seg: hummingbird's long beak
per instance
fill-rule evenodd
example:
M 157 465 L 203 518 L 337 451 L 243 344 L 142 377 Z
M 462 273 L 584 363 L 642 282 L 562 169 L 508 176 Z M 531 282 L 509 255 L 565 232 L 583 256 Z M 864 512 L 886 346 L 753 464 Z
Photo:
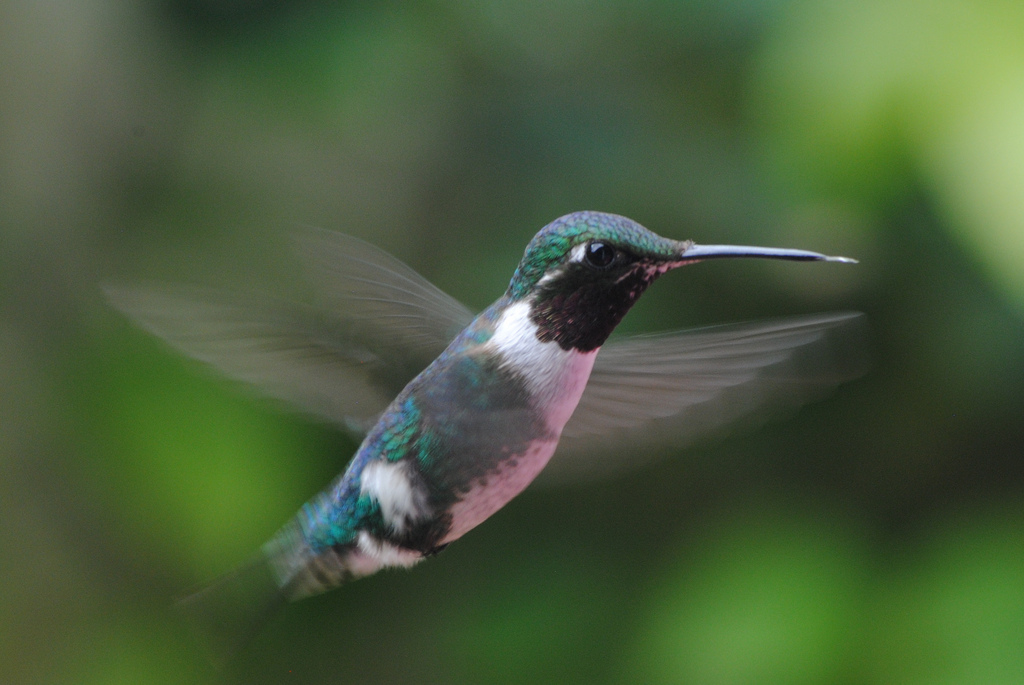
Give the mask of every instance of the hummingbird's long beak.
M 691 244 L 680 254 L 680 261 L 693 261 L 716 258 L 760 258 L 805 261 L 823 261 L 847 263 L 858 263 L 855 259 L 839 256 L 830 256 L 810 251 L 790 249 L 749 246 L 717 245 L 703 245 Z

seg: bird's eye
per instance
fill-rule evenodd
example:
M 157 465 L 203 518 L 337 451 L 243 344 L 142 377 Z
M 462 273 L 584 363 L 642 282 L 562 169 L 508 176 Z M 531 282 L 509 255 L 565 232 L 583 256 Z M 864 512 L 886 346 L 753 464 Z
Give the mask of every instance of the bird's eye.
M 591 266 L 598 269 L 604 269 L 609 267 L 615 259 L 616 254 L 616 250 L 612 247 L 604 243 L 595 241 L 587 245 L 585 249 L 584 257 L 587 263 Z

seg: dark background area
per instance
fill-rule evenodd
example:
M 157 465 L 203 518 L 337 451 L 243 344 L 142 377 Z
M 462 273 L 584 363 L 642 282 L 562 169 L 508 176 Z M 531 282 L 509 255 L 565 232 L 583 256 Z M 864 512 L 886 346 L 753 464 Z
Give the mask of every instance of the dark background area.
M 133 683 L 580 682 L 920 684 L 1024 682 L 1024 318 L 1024 5 L 999 0 L 567 2 L 257 2 L 212 0 L 23 2 L 0 5 L 0 679 L 6 683 Z M 228 671 L 215 671 L 171 609 L 174 598 L 242 561 L 345 465 L 356 445 L 340 434 L 257 397 L 139 331 L 102 300 L 101 282 L 152 279 L 287 293 L 301 287 L 286 246 L 291 226 L 312 224 L 357 235 L 389 251 L 475 309 L 502 293 L 529 238 L 551 219 L 581 208 L 625 214 L 663 235 L 705 242 L 787 246 L 858 257 L 858 267 L 718 261 L 677 271 L 658 282 L 621 325 L 627 333 L 835 310 L 864 310 L 871 326 L 871 373 L 783 420 L 725 435 L 609 479 L 530 489 L 465 539 L 411 572 L 387 572 L 285 610 Z

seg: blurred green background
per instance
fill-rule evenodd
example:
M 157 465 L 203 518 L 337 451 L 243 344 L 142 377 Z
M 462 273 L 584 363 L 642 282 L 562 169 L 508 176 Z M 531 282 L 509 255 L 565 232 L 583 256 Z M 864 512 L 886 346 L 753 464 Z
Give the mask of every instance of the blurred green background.
M 248 0 L 8 1 L 0 4 L 0 683 L 750 683 L 1024 683 L 1024 4 L 1008 0 L 712 1 L 349 2 Z M 553 218 L 580 208 L 619 212 L 671 237 L 805 248 L 860 258 L 857 268 L 717 262 L 675 272 L 653 287 L 622 326 L 637 332 L 844 308 L 866 311 L 872 327 L 872 373 L 785 420 L 708 442 L 610 481 L 531 489 L 479 529 L 414 571 L 385 573 L 287 609 L 228 671 L 214 671 L 171 609 L 172 599 L 243 560 L 347 462 L 355 444 L 181 358 L 106 306 L 97 286 L 105 280 L 159 279 L 246 289 L 298 288 L 285 236 L 299 222 L 359 235 L 397 255 L 454 296 L 479 309 L 501 294 L 529 237 Z

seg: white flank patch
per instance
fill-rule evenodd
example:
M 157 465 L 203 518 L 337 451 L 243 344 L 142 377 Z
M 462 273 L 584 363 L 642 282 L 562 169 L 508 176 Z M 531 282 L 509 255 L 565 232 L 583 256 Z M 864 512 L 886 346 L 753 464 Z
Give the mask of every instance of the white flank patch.
M 426 490 L 413 482 L 410 465 L 404 461 L 391 462 L 375 460 L 367 464 L 360 473 L 361 493 L 378 501 L 383 519 L 398 534 L 404 533 L 407 525 L 427 518 L 430 514 Z
M 573 350 L 564 350 L 555 342 L 541 342 L 537 337 L 537 327 L 530 319 L 530 304 L 524 301 L 513 304 L 504 311 L 497 324 L 495 332 L 486 345 L 495 348 L 506 364 L 524 377 L 540 408 L 548 415 L 549 426 L 554 433 L 559 434 L 578 403 L 590 374 L 598 350 L 584 353 Z
M 401 548 L 375 538 L 366 531 L 361 531 L 357 539 L 356 549 L 350 552 L 345 560 L 346 568 L 356 577 L 361 577 L 372 574 L 384 567 L 410 567 L 422 560 L 423 556 L 418 552 Z

